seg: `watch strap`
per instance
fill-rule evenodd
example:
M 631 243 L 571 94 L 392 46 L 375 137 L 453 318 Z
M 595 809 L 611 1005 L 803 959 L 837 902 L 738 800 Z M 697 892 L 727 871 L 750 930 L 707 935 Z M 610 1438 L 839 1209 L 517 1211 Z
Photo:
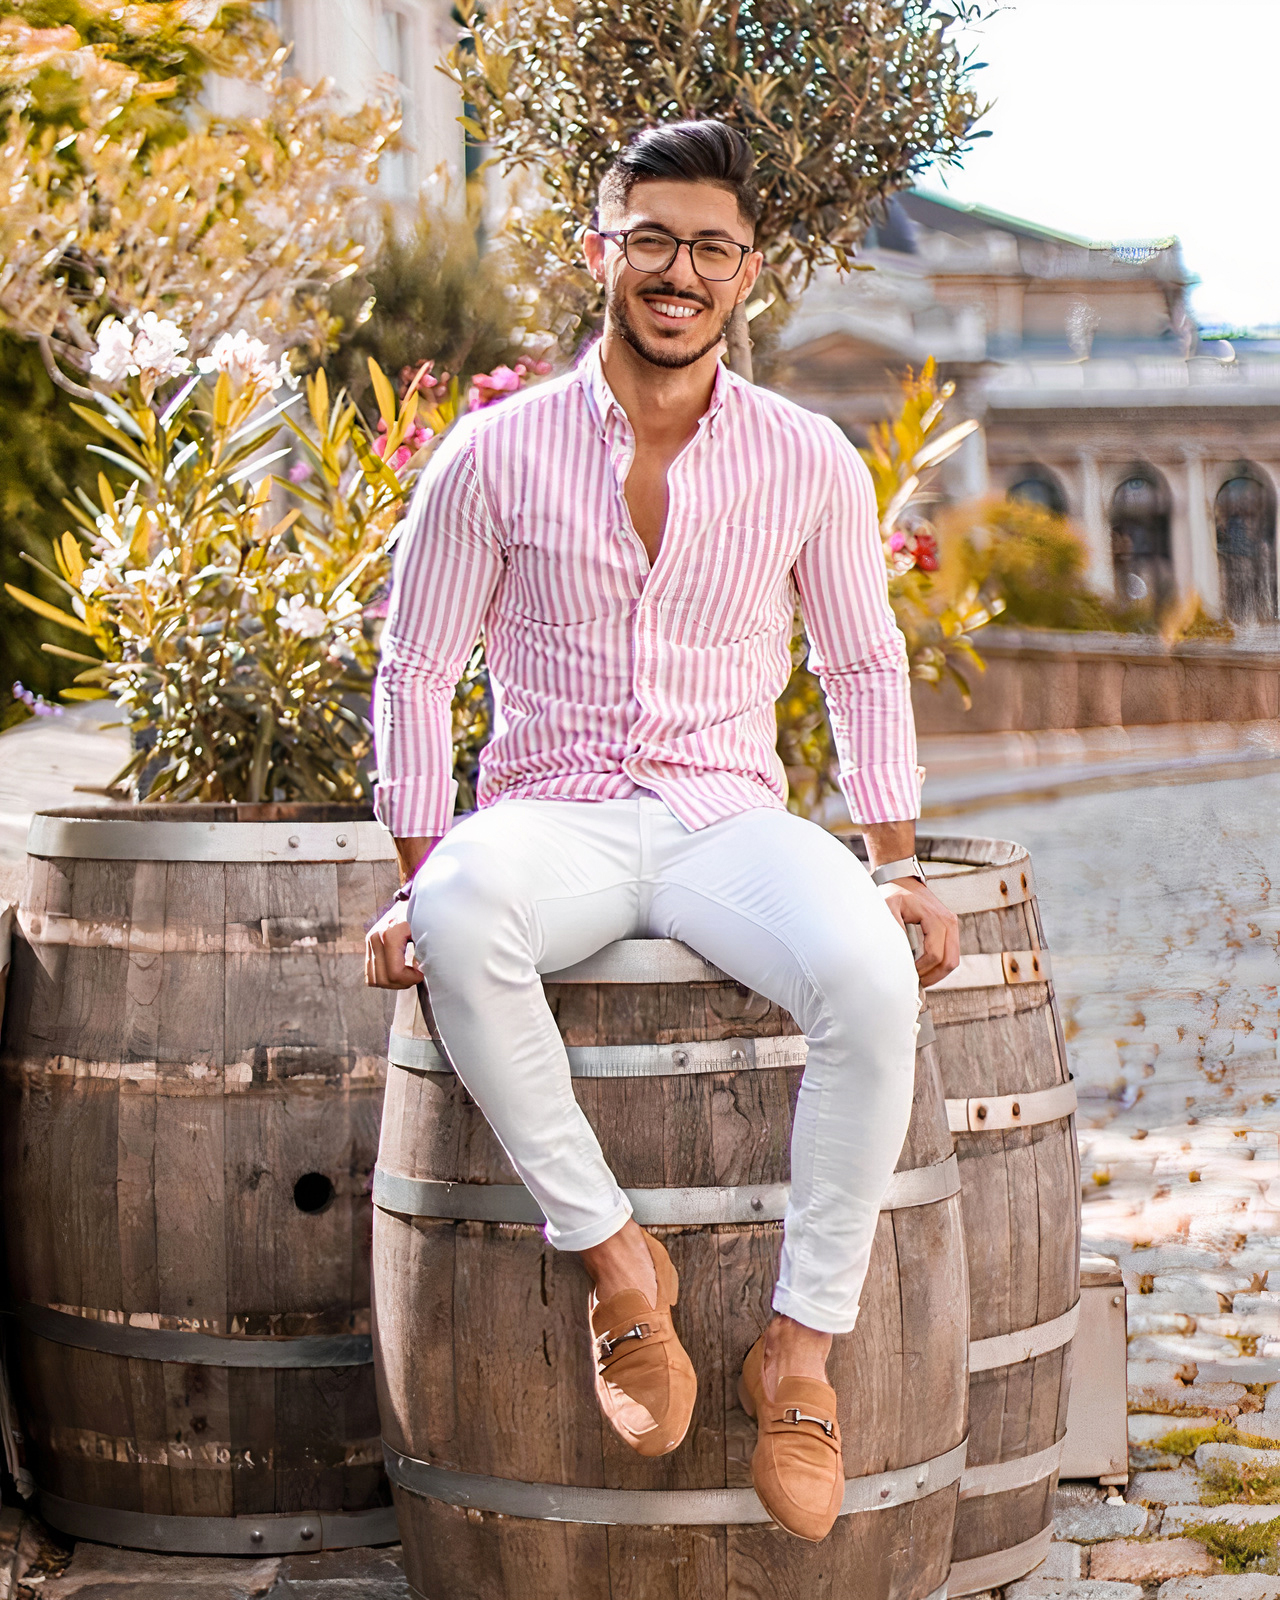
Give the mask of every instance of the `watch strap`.
M 872 881 L 880 886 L 902 879 L 914 878 L 924 882 L 926 877 L 917 856 L 914 856 L 883 864 L 871 871 Z

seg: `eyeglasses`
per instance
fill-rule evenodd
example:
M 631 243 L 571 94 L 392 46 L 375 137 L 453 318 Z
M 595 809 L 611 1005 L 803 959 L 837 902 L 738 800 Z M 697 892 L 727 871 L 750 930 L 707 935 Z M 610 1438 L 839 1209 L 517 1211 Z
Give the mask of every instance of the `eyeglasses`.
M 635 270 L 646 273 L 665 272 L 674 262 L 682 245 L 688 246 L 694 271 L 706 281 L 729 281 L 737 276 L 745 258 L 754 247 L 723 238 L 680 239 L 660 229 L 640 228 L 620 231 L 600 231 L 602 237 L 619 242 L 628 263 Z

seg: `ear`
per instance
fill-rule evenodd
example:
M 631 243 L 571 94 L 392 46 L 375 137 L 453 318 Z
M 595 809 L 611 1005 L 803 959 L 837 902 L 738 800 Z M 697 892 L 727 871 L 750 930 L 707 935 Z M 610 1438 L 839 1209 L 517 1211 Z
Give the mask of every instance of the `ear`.
M 604 267 L 608 241 L 597 232 L 589 229 L 584 233 L 582 243 L 583 253 L 587 268 L 592 278 L 597 282 L 604 282 Z
M 746 258 L 741 274 L 734 306 L 743 304 L 750 294 L 759 276 L 763 266 L 763 254 L 759 251 L 754 251 Z

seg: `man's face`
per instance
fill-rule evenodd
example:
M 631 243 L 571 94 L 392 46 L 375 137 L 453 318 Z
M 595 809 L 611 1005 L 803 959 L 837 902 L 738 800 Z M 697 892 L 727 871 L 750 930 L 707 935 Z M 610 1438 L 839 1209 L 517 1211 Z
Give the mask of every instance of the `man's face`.
M 681 246 L 674 261 L 662 272 L 644 272 L 629 265 L 619 241 L 606 240 L 600 233 L 588 233 L 585 243 L 586 260 L 593 276 L 605 285 L 609 323 L 643 360 L 662 368 L 679 368 L 692 365 L 718 346 L 734 308 L 747 296 L 758 275 L 763 258 L 753 250 L 732 280 L 708 281 L 695 272 L 687 246 Z M 655 227 L 681 239 L 720 239 L 751 246 L 752 228 L 740 215 L 734 195 L 715 185 L 697 181 L 655 180 L 635 184 L 625 206 L 603 210 L 599 223 L 606 232 Z

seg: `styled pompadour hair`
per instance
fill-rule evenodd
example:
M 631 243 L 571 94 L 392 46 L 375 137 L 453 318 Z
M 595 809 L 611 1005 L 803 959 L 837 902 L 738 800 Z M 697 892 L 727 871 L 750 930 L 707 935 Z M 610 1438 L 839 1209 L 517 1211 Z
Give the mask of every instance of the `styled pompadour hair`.
M 599 206 L 625 205 L 635 185 L 648 181 L 667 180 L 710 183 L 734 194 L 741 217 L 755 228 L 763 206 L 755 180 L 755 156 L 747 140 L 735 129 L 718 120 L 708 118 L 657 125 L 639 132 L 613 160 L 599 183 Z

